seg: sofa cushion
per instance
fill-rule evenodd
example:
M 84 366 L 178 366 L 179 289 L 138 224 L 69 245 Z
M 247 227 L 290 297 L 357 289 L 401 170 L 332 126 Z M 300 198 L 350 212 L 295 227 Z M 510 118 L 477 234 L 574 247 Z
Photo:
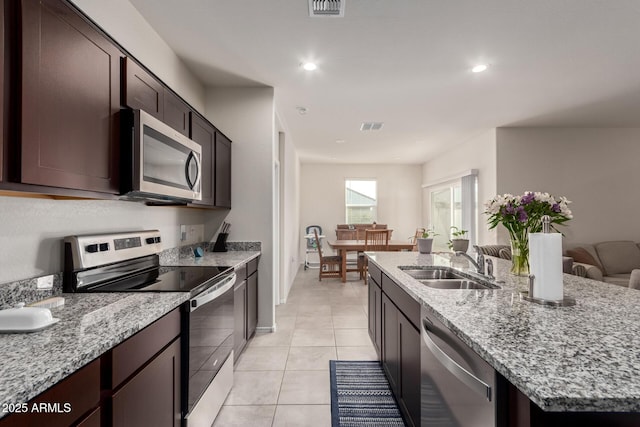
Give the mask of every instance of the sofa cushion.
M 601 263 L 605 270 L 607 276 L 626 273 L 630 274 L 632 270 L 640 268 L 640 248 L 632 241 L 611 241 L 609 242 L 602 242 L 595 245 L 596 250 Z
M 630 280 L 630 274 L 614 274 L 616 275 L 607 276 L 603 278 L 604 282 L 620 286 L 627 287 L 629 286 Z
M 592 265 L 595 266 L 603 272 L 603 274 L 606 274 L 605 271 L 599 261 L 594 258 L 590 252 L 586 249 L 582 247 L 575 247 L 577 248 L 567 250 L 566 255 L 573 258 L 574 262 Z

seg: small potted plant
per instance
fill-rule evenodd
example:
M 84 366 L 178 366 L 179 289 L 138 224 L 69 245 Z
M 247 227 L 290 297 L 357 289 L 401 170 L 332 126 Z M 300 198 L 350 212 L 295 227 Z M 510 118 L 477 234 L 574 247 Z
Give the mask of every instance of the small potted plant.
M 421 237 L 416 238 L 418 251 L 423 254 L 430 254 L 432 250 L 433 241 L 433 237 L 438 236 L 432 230 L 425 228 Z
M 457 227 L 452 225 L 451 230 L 451 238 L 448 242 L 448 246 L 452 251 L 457 252 L 467 252 L 469 245 L 469 241 L 466 236 L 469 231 Z

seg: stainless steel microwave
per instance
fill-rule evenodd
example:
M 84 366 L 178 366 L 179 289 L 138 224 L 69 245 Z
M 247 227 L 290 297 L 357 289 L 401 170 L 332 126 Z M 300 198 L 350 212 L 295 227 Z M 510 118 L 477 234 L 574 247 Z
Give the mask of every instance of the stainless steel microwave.
M 162 202 L 183 202 L 201 200 L 201 158 L 202 154 L 201 146 L 159 120 L 142 110 L 122 110 L 121 119 L 122 138 L 121 143 L 122 150 L 121 154 L 122 186 L 121 191 L 125 199 L 137 199 Z

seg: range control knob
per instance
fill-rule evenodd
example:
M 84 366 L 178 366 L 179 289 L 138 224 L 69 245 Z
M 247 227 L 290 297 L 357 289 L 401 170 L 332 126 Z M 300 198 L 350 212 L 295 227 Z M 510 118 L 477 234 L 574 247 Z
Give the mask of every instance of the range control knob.
M 98 244 L 90 244 L 85 247 L 85 250 L 90 253 L 94 253 L 98 252 L 99 248 L 98 249 Z
M 108 251 L 109 249 L 109 243 L 101 243 L 99 246 L 99 250 L 102 251 Z
M 150 238 L 146 238 L 146 243 L 149 244 L 153 244 L 154 242 L 154 238 L 152 237 L 148 237 Z

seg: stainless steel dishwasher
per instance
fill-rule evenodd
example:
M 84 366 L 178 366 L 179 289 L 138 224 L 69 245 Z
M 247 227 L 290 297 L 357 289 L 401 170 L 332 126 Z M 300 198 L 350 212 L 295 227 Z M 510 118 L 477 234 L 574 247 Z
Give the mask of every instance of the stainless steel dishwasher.
M 496 374 L 494 369 L 456 336 L 428 310 L 423 306 L 421 320 L 421 426 L 438 427 L 450 426 L 463 427 L 488 427 L 496 425 Z

